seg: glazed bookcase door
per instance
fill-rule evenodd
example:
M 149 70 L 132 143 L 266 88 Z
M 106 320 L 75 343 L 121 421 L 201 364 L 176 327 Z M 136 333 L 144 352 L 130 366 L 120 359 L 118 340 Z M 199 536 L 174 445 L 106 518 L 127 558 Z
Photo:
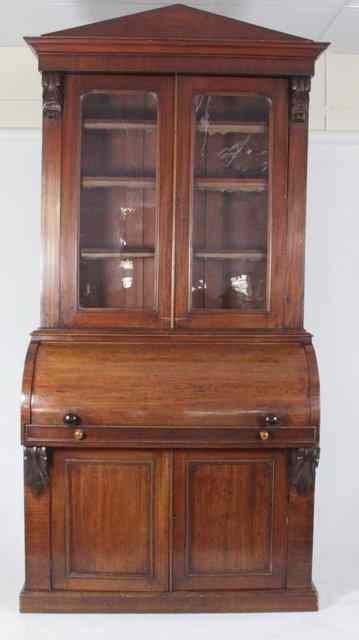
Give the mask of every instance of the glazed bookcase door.
M 176 313 L 177 325 L 199 328 L 233 328 L 278 327 L 282 325 L 285 293 L 285 257 L 288 113 L 288 85 L 286 80 L 261 79 L 192 77 L 180 79 L 178 89 L 179 107 L 177 171 L 178 179 L 176 207 Z
M 171 292 L 172 185 L 173 145 L 173 81 L 168 77 L 95 76 L 70 76 L 65 87 L 64 148 L 62 216 L 63 225 L 62 242 L 62 279 L 63 301 L 62 315 L 65 325 L 77 326 L 150 327 L 165 326 L 169 323 Z

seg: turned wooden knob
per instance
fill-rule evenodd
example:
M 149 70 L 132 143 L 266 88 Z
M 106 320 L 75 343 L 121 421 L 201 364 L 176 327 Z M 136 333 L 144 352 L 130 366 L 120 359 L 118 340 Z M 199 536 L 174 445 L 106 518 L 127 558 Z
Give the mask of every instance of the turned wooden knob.
M 259 434 L 261 440 L 263 441 L 267 441 L 269 439 L 270 435 L 268 431 L 260 431 Z
M 84 431 L 82 430 L 76 430 L 74 433 L 74 438 L 78 441 L 80 441 L 84 439 L 85 435 Z
M 75 426 L 80 424 L 81 423 L 81 419 L 78 415 L 70 413 L 67 413 L 63 418 L 64 425 L 65 424 L 69 426 Z

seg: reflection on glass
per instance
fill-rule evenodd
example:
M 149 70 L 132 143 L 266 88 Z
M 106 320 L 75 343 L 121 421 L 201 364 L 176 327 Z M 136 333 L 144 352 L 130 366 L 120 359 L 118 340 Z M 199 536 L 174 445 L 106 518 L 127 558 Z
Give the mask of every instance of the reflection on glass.
M 155 263 L 156 248 L 157 203 L 156 198 L 158 101 L 155 93 L 133 92 L 129 94 L 119 93 L 90 93 L 84 96 L 82 104 L 81 201 L 80 226 L 80 268 L 79 287 L 80 307 L 106 308 L 141 309 L 155 307 L 156 274 Z
M 193 107 L 195 127 L 192 232 L 192 307 L 199 309 L 213 308 L 224 309 L 260 310 L 265 308 L 267 303 L 267 242 L 268 210 L 267 196 L 269 168 L 268 163 L 268 136 L 271 101 L 261 95 L 194 95 Z

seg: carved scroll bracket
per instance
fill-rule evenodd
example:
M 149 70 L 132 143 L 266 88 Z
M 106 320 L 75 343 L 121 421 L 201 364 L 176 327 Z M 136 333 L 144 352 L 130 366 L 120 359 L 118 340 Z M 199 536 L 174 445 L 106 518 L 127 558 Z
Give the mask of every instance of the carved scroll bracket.
M 60 117 L 62 113 L 64 96 L 63 81 L 63 75 L 57 72 L 43 72 L 42 76 L 43 96 L 43 111 L 44 117 L 50 118 L 52 119 Z
M 290 116 L 292 122 L 306 122 L 308 117 L 309 101 L 309 95 L 311 84 L 311 79 L 308 77 L 293 77 L 291 80 L 291 87 Z
M 316 469 L 319 463 L 320 449 L 318 448 L 306 449 L 302 448 L 291 451 L 290 466 L 290 483 L 296 490 L 299 495 L 305 495 L 313 488 L 315 480 Z
M 48 468 L 49 464 L 47 447 L 38 447 L 24 447 L 24 469 L 25 485 L 30 487 L 32 491 L 35 495 L 39 495 L 49 484 L 49 475 Z

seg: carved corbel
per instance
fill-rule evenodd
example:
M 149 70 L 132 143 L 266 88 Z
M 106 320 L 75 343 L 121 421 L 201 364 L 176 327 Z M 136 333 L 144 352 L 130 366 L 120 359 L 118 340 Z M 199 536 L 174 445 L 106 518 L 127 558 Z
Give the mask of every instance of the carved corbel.
M 49 474 L 48 467 L 49 465 L 47 447 L 35 447 L 24 447 L 24 471 L 25 485 L 30 487 L 32 491 L 35 495 L 40 495 L 43 490 L 49 485 Z
M 43 72 L 42 76 L 43 96 L 43 113 L 45 117 L 53 119 L 61 117 L 63 106 L 63 99 L 64 95 L 63 86 L 63 75 L 57 72 Z
M 299 495 L 306 495 L 314 486 L 316 470 L 319 463 L 320 452 L 320 448 L 313 448 L 309 449 L 301 448 L 290 451 L 290 483 L 295 489 Z
M 309 94 L 311 85 L 311 81 L 310 77 L 293 77 L 291 80 L 291 93 L 290 110 L 291 122 L 306 122 L 308 117 L 309 101 Z

